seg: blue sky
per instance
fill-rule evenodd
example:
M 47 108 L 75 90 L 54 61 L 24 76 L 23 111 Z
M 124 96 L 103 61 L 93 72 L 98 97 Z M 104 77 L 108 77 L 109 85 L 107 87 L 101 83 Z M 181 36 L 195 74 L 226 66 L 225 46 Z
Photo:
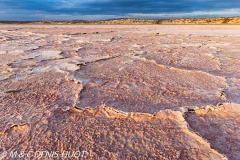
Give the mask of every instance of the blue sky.
M 116 18 L 124 17 L 131 18 L 156 19 L 169 18 L 181 18 L 204 17 L 213 17 L 236 16 L 240 16 L 240 0 L 158 0 L 160 1 L 154 0 L 0 0 L 0 20 L 78 20 L 96 20 Z

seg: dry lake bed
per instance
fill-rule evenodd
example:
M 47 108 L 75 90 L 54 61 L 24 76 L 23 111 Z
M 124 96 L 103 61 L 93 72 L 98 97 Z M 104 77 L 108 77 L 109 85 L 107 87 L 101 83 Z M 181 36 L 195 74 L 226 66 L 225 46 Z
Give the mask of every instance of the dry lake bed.
M 0 25 L 0 159 L 67 159 L 129 159 L 133 160 L 154 159 L 170 160 L 175 159 L 195 160 L 206 159 L 218 160 L 223 159 L 240 160 L 240 25 L 234 25 Z

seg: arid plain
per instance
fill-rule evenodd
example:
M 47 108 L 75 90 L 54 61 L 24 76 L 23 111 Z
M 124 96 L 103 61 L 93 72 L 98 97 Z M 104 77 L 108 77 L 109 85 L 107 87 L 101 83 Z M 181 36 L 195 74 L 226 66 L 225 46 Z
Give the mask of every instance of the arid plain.
M 86 151 L 81 159 L 172 159 L 198 160 L 208 159 L 217 160 L 221 159 L 240 160 L 240 25 L 234 25 L 11 25 L 1 24 L 0 30 L 0 154 L 4 152 L 19 151 L 27 152 L 32 151 Z M 12 159 L 7 156 L 3 159 Z

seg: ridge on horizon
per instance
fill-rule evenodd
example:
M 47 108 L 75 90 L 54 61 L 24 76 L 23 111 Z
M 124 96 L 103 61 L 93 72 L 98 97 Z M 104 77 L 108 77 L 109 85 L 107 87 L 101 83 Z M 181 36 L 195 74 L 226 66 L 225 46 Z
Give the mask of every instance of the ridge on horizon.
M 60 24 L 58 23 L 65 24 L 240 24 L 240 16 L 235 16 L 231 17 L 219 17 L 199 18 L 179 18 L 159 19 L 146 19 L 136 18 L 124 17 L 99 20 L 82 20 L 78 19 L 72 20 L 49 20 L 31 21 L 0 21 L 0 23 L 12 23 L 10 24 L 19 23 L 28 23 L 47 24 Z

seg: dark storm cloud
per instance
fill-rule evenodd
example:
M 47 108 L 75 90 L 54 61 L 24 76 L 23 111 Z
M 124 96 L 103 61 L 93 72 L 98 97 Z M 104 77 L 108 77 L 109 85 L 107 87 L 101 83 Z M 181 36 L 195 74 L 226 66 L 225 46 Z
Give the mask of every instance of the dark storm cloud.
M 96 1 L 84 1 L 82 2 L 69 0 L 68 2 L 72 4 L 70 7 L 67 2 L 65 5 L 64 1 L 58 0 L 43 0 L 39 1 L 29 0 L 1 0 L 3 4 L 10 8 L 16 9 L 16 13 L 18 9 L 31 10 L 35 10 L 53 13 L 59 13 L 70 14 L 74 13 L 87 14 L 116 14 L 139 13 L 165 13 L 184 12 L 201 11 L 218 10 L 232 8 L 240 7 L 240 1 L 238 0 L 222 1 L 224 0 L 200 0 L 196 1 L 190 0 L 184 0 L 180 1 L 176 0 L 163 0 L 159 1 L 153 0 L 116 0 L 100 1 L 102 0 Z
M 0 7 L 2 4 L 5 8 L 6 9 L 12 9 L 16 10 L 16 13 L 19 10 L 33 10 L 47 11 L 49 12 L 54 11 L 54 7 L 60 4 L 59 3 L 59 2 L 55 0 L 50 1 L 50 0 L 35 1 L 33 0 L 20 0 L 22 1 L 16 0 L 2 0 L 0 4 Z
M 196 11 L 217 11 L 227 9 L 236 8 L 240 8 L 240 0 L 230 0 L 226 1 L 220 0 L 195 0 L 197 1 L 189 0 L 162 0 L 158 1 L 154 0 L 87 0 L 83 1 L 77 0 L 23 0 L 2 0 L 0 3 L 0 10 L 7 12 L 11 9 L 11 14 L 22 12 L 28 12 L 34 14 L 39 13 L 44 14 L 59 15 L 57 14 L 74 15 L 126 15 L 135 13 L 148 14 L 156 14 L 162 13 L 166 14 L 171 13 L 190 13 Z

